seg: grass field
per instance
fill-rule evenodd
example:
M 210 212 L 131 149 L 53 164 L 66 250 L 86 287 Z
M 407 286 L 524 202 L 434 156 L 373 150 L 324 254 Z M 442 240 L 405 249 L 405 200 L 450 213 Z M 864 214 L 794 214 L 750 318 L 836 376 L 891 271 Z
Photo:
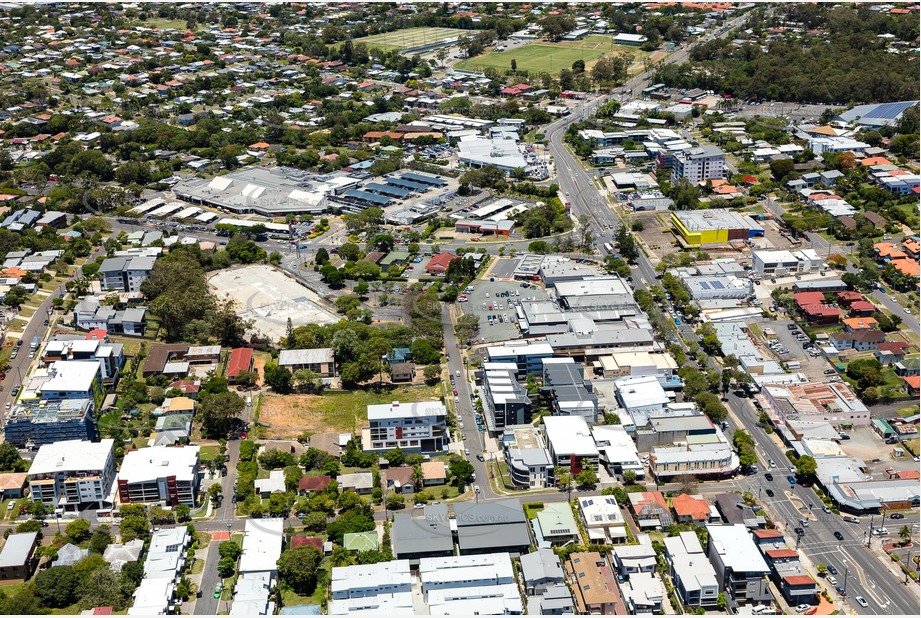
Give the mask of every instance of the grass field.
M 583 59 L 588 69 L 603 55 L 617 54 L 625 52 L 632 54 L 634 58 L 634 64 L 642 62 L 649 54 L 636 47 L 612 45 L 608 36 L 590 36 L 581 41 L 570 41 L 550 43 L 545 41 L 534 42 L 514 49 L 498 52 L 491 50 L 481 55 L 461 62 L 455 66 L 460 69 L 483 70 L 490 67 L 502 70 L 510 70 L 512 58 L 516 61 L 517 70 L 536 74 L 542 72 L 555 73 L 564 68 L 570 68 L 576 60 Z
M 134 26 L 162 29 L 172 29 L 184 32 L 186 29 L 187 22 L 184 20 L 173 20 L 166 18 L 153 17 L 143 21 L 139 20 L 133 23 Z
M 409 386 L 380 391 L 362 390 L 347 392 L 334 392 L 322 395 L 265 395 L 260 413 L 260 422 L 267 425 L 266 435 L 274 437 L 296 437 L 305 431 L 315 433 L 343 431 L 348 432 L 359 431 L 367 417 L 367 406 L 395 401 L 412 402 L 440 399 L 441 393 L 440 386 Z
M 385 51 L 400 50 L 436 42 L 449 38 L 459 37 L 467 31 L 459 29 L 432 27 L 420 27 L 418 28 L 411 28 L 354 39 L 353 43 L 364 43 L 370 48 L 378 48 Z

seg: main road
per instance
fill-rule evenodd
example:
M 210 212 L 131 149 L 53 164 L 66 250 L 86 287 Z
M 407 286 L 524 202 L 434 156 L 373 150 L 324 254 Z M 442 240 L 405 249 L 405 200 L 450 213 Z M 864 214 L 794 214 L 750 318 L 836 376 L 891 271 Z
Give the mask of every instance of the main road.
M 806 534 L 799 542 L 799 548 L 815 563 L 834 564 L 842 574 L 848 572 L 847 591 L 848 596 L 863 596 L 870 603 L 868 608 L 856 607 L 857 613 L 866 614 L 917 613 L 919 603 L 917 586 L 908 587 L 902 584 L 883 561 L 881 555 L 866 547 L 867 520 L 858 525 L 848 524 L 840 516 L 824 513 L 821 509 L 822 504 L 812 489 L 786 483 L 785 468 L 778 472 L 773 484 L 760 476 L 749 477 L 749 487 L 756 495 L 768 487 L 773 487 L 775 498 L 765 501 L 765 506 L 773 512 L 786 533 L 791 534 L 802 517 L 811 521 Z M 598 190 L 593 181 L 593 175 L 582 167 L 564 144 L 564 136 L 569 125 L 582 119 L 585 115 L 575 114 L 550 124 L 545 131 L 554 160 L 560 189 L 571 204 L 571 213 L 576 217 L 587 216 L 589 223 L 599 233 L 598 244 L 602 243 L 623 223 L 610 207 L 605 194 Z M 740 428 L 758 438 L 760 462 L 766 467 L 769 459 L 785 467 L 788 461 L 784 452 L 757 424 L 755 411 L 748 401 L 730 394 L 727 402 L 733 413 L 729 421 L 732 429 Z M 648 287 L 655 279 L 655 270 L 642 252 L 637 261 L 638 277 L 634 276 L 635 286 Z M 624 87 L 633 91 L 647 83 L 653 72 L 646 72 L 629 81 Z M 697 336 L 691 327 L 682 324 L 680 331 L 684 339 L 697 341 Z M 608 94 L 587 105 L 586 114 L 612 97 Z M 681 61 L 688 54 L 685 50 L 666 59 L 665 63 Z M 836 541 L 834 531 L 841 531 L 845 541 Z M 744 16 L 732 21 L 732 28 L 745 20 Z M 719 368 L 711 358 L 712 367 Z

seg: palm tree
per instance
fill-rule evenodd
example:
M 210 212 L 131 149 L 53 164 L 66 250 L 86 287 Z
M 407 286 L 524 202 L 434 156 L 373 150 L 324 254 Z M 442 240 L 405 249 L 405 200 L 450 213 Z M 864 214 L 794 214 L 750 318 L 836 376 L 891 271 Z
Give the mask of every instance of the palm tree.
M 330 559 L 332 567 L 337 567 L 350 566 L 356 564 L 355 555 L 351 552 L 342 547 L 336 547 L 330 555 Z
M 902 541 L 906 543 L 910 541 L 911 537 L 911 533 L 912 531 L 911 526 L 907 525 L 903 525 L 900 529 L 898 534 Z

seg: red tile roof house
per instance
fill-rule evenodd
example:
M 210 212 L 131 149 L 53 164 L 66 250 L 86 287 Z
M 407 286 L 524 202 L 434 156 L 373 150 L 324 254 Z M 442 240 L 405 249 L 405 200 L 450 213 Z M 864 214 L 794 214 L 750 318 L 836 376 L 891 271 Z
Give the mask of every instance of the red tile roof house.
M 291 547 L 294 548 L 302 546 L 311 546 L 318 550 L 322 556 L 324 552 L 323 547 L 323 539 L 316 537 L 310 537 L 302 535 L 296 535 L 291 537 Z
M 233 383 L 237 378 L 238 374 L 242 371 L 252 371 L 254 364 L 253 349 L 249 348 L 236 348 L 232 350 L 225 375 L 229 383 Z
M 672 508 L 675 514 L 675 518 L 678 523 L 692 522 L 695 523 L 708 523 L 710 518 L 710 505 L 702 496 L 693 496 L 686 494 L 682 494 L 672 499 Z
M 876 350 L 878 345 L 885 341 L 885 335 L 882 331 L 871 329 L 854 332 L 834 333 L 830 334 L 830 339 L 836 350 L 841 350 L 854 349 L 858 351 L 869 351 Z
M 440 253 L 433 256 L 424 269 L 428 274 L 435 275 L 444 275 L 451 262 L 458 258 L 458 256 L 450 253 Z
M 325 490 L 331 483 L 331 477 L 327 475 L 319 475 L 317 476 L 305 476 L 300 479 L 298 487 L 298 491 L 301 495 L 305 495 L 311 492 L 317 492 Z
M 794 300 L 802 313 L 806 316 L 808 321 L 812 323 L 825 324 L 831 324 L 839 322 L 844 314 L 841 310 L 824 304 L 824 295 L 819 292 L 802 292 L 794 294 Z
M 861 300 L 851 303 L 849 310 L 850 315 L 854 316 L 869 317 L 875 312 L 875 306 L 871 303 L 865 300 Z
M 903 360 L 909 348 L 909 344 L 904 342 L 884 342 L 877 344 L 874 354 L 881 364 L 886 365 L 897 363 Z

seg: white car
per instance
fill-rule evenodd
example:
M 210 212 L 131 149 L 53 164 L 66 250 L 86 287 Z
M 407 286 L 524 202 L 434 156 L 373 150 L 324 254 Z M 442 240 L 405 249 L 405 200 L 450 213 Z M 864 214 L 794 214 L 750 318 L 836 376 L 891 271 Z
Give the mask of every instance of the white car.
M 865 608 L 869 605 L 865 598 L 861 596 L 855 596 L 855 601 L 861 606 Z
M 464 450 L 466 456 L 469 456 L 470 454 L 470 450 L 466 448 Z
M 799 613 L 802 613 L 806 611 L 811 608 L 811 606 L 807 604 L 801 604 L 796 606 L 795 611 Z

